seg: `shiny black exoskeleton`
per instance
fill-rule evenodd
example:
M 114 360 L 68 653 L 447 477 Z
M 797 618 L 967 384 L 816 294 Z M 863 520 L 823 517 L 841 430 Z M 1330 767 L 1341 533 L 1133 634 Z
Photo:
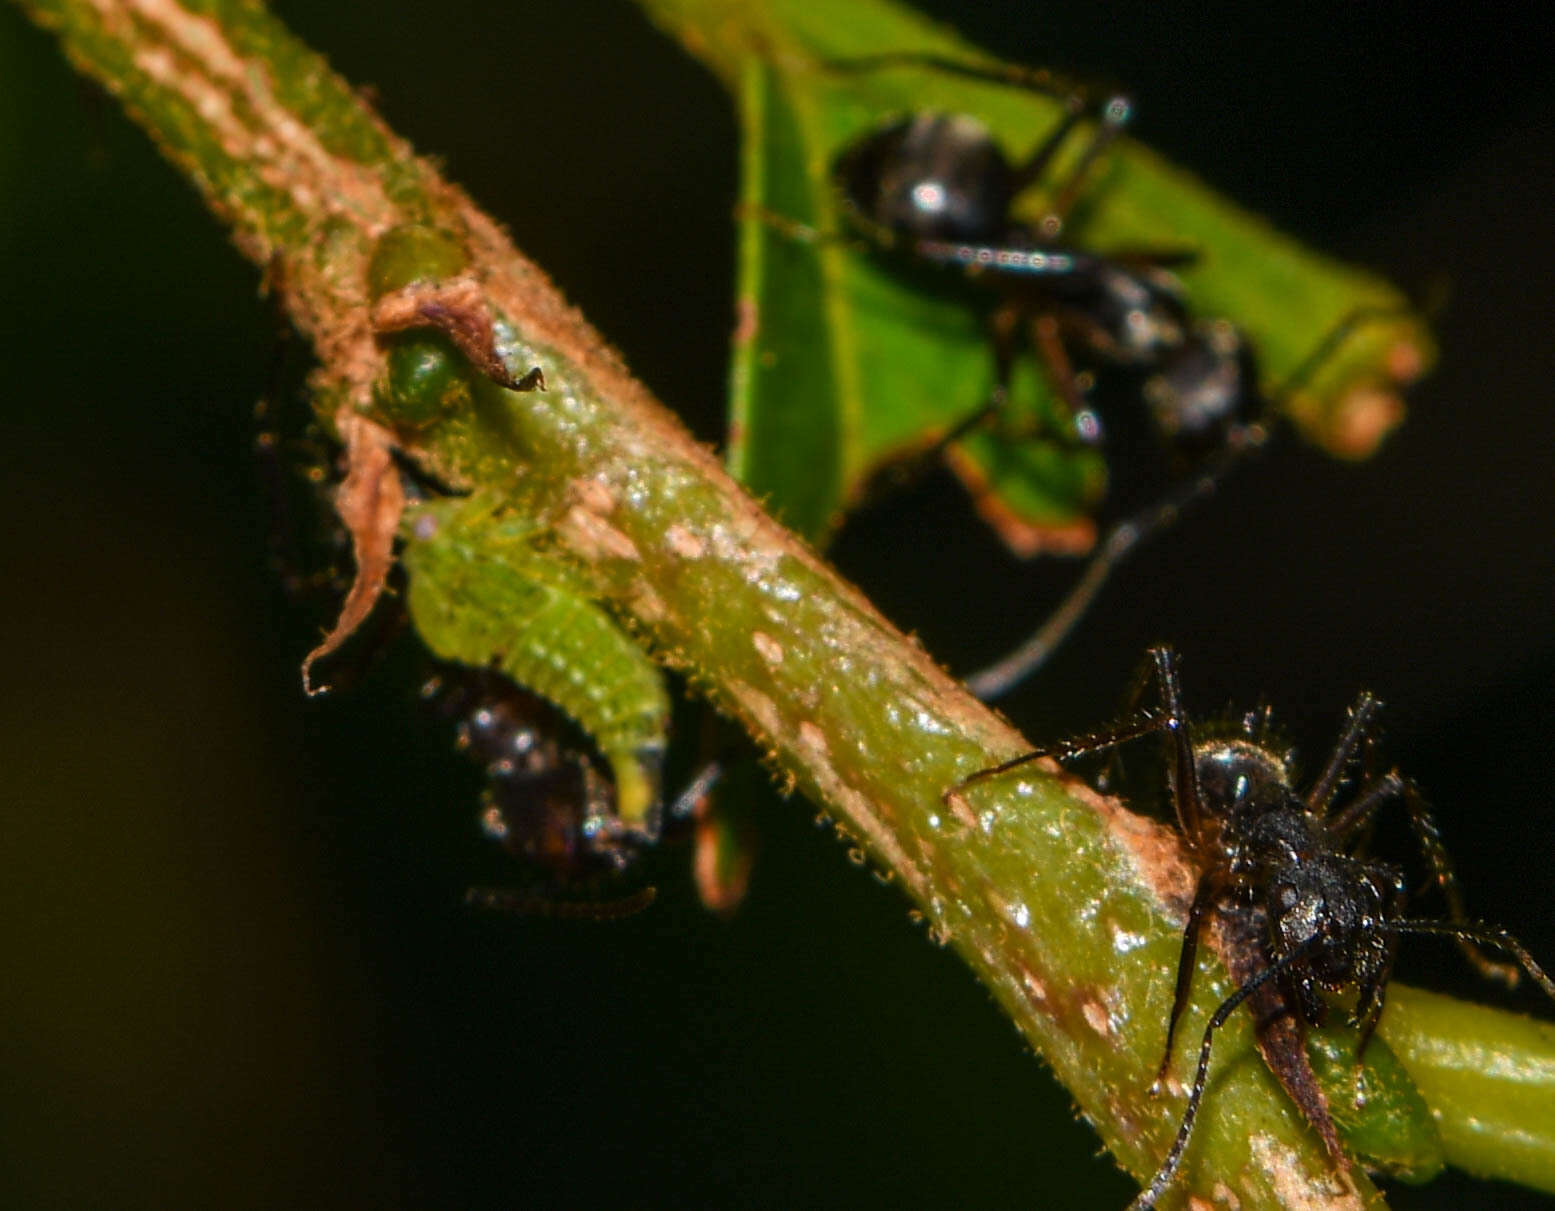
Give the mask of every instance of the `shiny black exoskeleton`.
M 457 746 L 482 767 L 487 779 L 481 798 L 480 821 L 484 833 L 508 851 L 531 878 L 529 890 L 484 886 L 469 887 L 465 900 L 473 906 L 543 915 L 603 919 L 629 915 L 652 903 L 654 888 L 602 900 L 588 897 L 630 867 L 655 838 L 625 827 L 616 813 L 615 788 L 604 765 L 554 706 L 497 671 L 442 663 L 421 692 L 444 713 L 457 718 Z
M 1113 260 L 1055 241 L 1086 171 L 1127 120 L 1129 108 L 1124 98 L 1113 98 L 1103 108 L 1094 134 L 1066 183 L 1050 192 L 1050 212 L 1035 229 L 1011 217 L 1015 198 L 1042 178 L 1084 112 L 1076 102 L 1044 142 L 1020 166 L 1012 165 L 982 122 L 968 115 L 921 113 L 897 119 L 846 147 L 836 158 L 831 172 L 847 222 L 881 250 L 923 264 L 943 266 L 989 284 L 1001 295 L 1001 306 L 992 323 L 998 364 L 994 397 L 977 419 L 1003 403 L 1021 323 L 1042 320 L 1048 327 L 1035 335 L 1036 347 L 1068 404 L 1082 411 L 1071 365 L 1116 364 L 1152 371 L 1190 338 L 1191 322 L 1177 281 L 1156 262 L 1182 260 L 1181 253 Z
M 1024 160 L 1013 163 L 978 119 L 962 114 L 918 113 L 894 119 L 843 148 L 831 167 L 844 219 L 876 250 L 905 266 L 938 266 L 989 286 L 999 297 L 990 321 L 996 377 L 990 399 L 940 437 L 936 450 L 957 440 L 1000 411 L 1008 395 L 1018 343 L 1024 332 L 1074 419 L 1074 430 L 1059 439 L 1091 444 L 1104 438 L 1104 424 L 1087 403 L 1081 375 L 1116 367 L 1136 376 L 1130 392 L 1170 455 L 1177 476 L 1163 499 L 1113 525 L 1074 589 L 1037 632 L 1009 655 L 967 679 L 980 698 L 999 697 L 1044 662 L 1088 608 L 1112 571 L 1140 542 L 1172 524 L 1189 504 L 1212 492 L 1231 467 L 1265 443 L 1271 418 L 1367 315 L 1356 314 L 1343 321 L 1277 391 L 1265 392 L 1255 350 L 1235 324 L 1194 315 L 1169 267 L 1193 260 L 1184 250 L 1116 252 L 1107 256 L 1060 242 L 1063 226 L 1095 162 L 1130 119 L 1130 102 L 1115 95 L 1096 108 L 1053 87 L 1047 76 L 976 67 L 934 57 L 900 53 L 830 64 L 831 69 L 854 72 L 901 66 L 929 67 L 1064 96 L 1065 114 Z M 1066 143 L 1088 116 L 1092 130 L 1061 181 L 1046 180 Z M 1047 213 L 1035 224 L 1013 218 L 1012 210 L 1023 191 L 1042 185 Z
M 567 898 L 612 885 L 612 877 L 630 869 L 651 845 L 688 836 L 704 811 L 707 798 L 723 772 L 719 762 L 707 763 L 673 802 L 658 805 L 646 830 L 626 826 L 617 814 L 615 785 L 605 762 L 592 752 L 586 738 L 550 703 L 493 668 L 477 669 L 443 662 L 421 692 L 444 713 L 456 717 L 457 746 L 483 768 L 487 781 L 481 797 L 480 823 L 484 831 L 539 880 L 535 889 L 527 892 L 493 887 L 470 887 L 465 899 L 473 905 L 552 915 L 609 918 L 630 914 L 652 903 L 654 888 L 646 887 L 620 898 L 601 900 Z
M 615 812 L 614 788 L 602 763 L 591 756 L 583 742 L 569 743 L 564 734 L 570 729 L 555 707 L 494 669 L 477 669 L 443 664 L 422 693 L 457 720 L 457 744 L 487 775 L 481 802 L 481 823 L 486 834 L 549 881 L 564 887 L 623 870 L 631 863 L 644 839 L 621 827 Z
M 900 118 L 851 144 L 833 161 L 832 176 L 852 219 L 885 245 L 902 238 L 992 245 L 1005 243 L 1012 234 L 1008 212 L 1018 191 L 1015 171 L 982 123 L 969 116 L 925 113 Z
M 897 118 L 844 148 L 833 161 L 832 175 L 847 222 L 881 250 L 918 263 L 952 268 L 989 283 L 1004 299 L 993 325 L 998 365 L 994 398 L 980 416 L 1000 405 L 1007 389 L 1015 335 L 1023 321 L 1033 323 L 1035 347 L 1062 395 L 1078 415 L 1084 412 L 1073 371 L 1108 366 L 1130 367 L 1142 373 L 1139 391 L 1158 433 L 1175 452 L 1197 457 L 1222 448 L 1269 415 L 1273 401 L 1262 394 L 1254 349 L 1233 324 L 1194 317 L 1169 266 L 1195 259 L 1185 250 L 1096 254 L 1058 241 L 1091 167 L 1131 118 L 1128 98 L 1113 95 L 1093 114 L 1094 130 L 1063 181 L 1047 187 L 1048 211 L 1035 227 L 1012 217 L 1012 208 L 1021 193 L 1042 181 L 1088 109 L 1077 94 L 1059 94 L 1045 75 L 985 69 L 935 57 L 901 54 L 830 64 L 836 70 L 860 71 L 907 65 L 925 66 L 1065 96 L 1066 114 L 1024 161 L 1013 165 L 982 122 L 968 115 L 927 112 Z
M 1466 920 L 1458 881 L 1429 807 L 1415 786 L 1395 771 L 1376 768 L 1376 723 L 1382 705 L 1369 693 L 1358 697 L 1335 748 L 1310 786 L 1297 787 L 1291 753 L 1270 731 L 1268 710 L 1250 713 L 1237 723 L 1196 728 L 1183 706 L 1175 651 L 1154 648 L 1120 720 L 1106 729 L 1016 758 L 966 779 L 946 796 L 1045 756 L 1063 759 L 1113 748 L 1158 733 L 1165 740 L 1167 776 L 1182 836 L 1199 876 L 1184 930 L 1164 1052 L 1152 1093 L 1160 1089 L 1169 1070 L 1176 1026 L 1189 997 L 1200 933 L 1211 918 L 1217 922 L 1221 955 L 1238 987 L 1214 1012 L 1205 1030 L 1184 1116 L 1170 1150 L 1132 1209 L 1151 1207 L 1177 1174 L 1203 1096 L 1213 1035 L 1245 1000 L 1250 1004 L 1263 1057 L 1327 1146 L 1337 1166 L 1350 1164 L 1304 1051 L 1305 1029 L 1325 1021 L 1329 994 L 1355 989 L 1353 1020 L 1363 1051 L 1379 1019 L 1398 941 L 1405 933 L 1452 936 L 1481 973 L 1515 984 L 1519 967 L 1487 960 L 1476 943 L 1510 953 L 1552 999 L 1555 985 L 1516 939 L 1502 929 Z M 1431 876 L 1426 887 L 1441 890 L 1447 906 L 1446 920 L 1407 916 L 1410 893 L 1401 869 L 1358 853 L 1381 808 L 1396 803 L 1404 806 Z M 1141 710 L 1139 703 L 1152 682 L 1158 687 L 1159 707 Z
M 1360 822 L 1324 820 L 1294 789 L 1289 754 L 1267 747 L 1254 716 L 1239 735 L 1202 739 L 1193 746 L 1196 795 L 1201 813 L 1194 832 L 1187 833 L 1204 866 L 1196 904 L 1201 914 L 1224 895 L 1264 917 L 1266 957 L 1274 963 L 1303 951 L 1304 959 L 1287 972 L 1285 981 L 1307 1023 L 1320 1024 L 1327 1015 L 1323 990 L 1359 989 L 1355 1015 L 1365 1038 L 1374 1029 L 1392 959 L 1391 941 L 1381 924 L 1400 916 L 1407 889 L 1401 872 L 1380 862 L 1365 862 L 1334 850 L 1349 840 Z M 1363 819 L 1367 820 L 1387 797 L 1405 797 L 1405 785 L 1395 777 L 1375 787 Z M 1186 935 L 1179 982 L 1191 979 L 1193 942 Z M 1352 713 L 1374 711 L 1375 700 L 1364 696 Z M 1170 1032 L 1183 1005 L 1174 1005 Z M 1195 940 L 1198 921 L 1189 922 Z
M 1096 160 L 1130 120 L 1130 102 L 1115 95 L 1096 108 L 1056 87 L 1047 73 L 983 67 L 930 55 L 899 53 L 828 63 L 833 72 L 862 72 L 898 67 L 928 68 L 1061 96 L 1065 114 L 1024 160 L 1013 163 L 981 122 L 967 115 L 923 112 L 894 119 L 843 148 L 833 160 L 832 178 L 845 219 L 875 250 L 906 267 L 938 267 L 987 285 L 999 296 L 989 324 L 996 363 L 990 399 L 940 436 L 932 455 L 999 413 L 1008 395 L 1018 343 L 1024 331 L 1073 419 L 1073 430 L 1056 438 L 1086 444 L 1103 440 L 1105 425 L 1086 400 L 1085 377 L 1111 367 L 1135 376 L 1123 398 L 1136 400 L 1173 464 L 1173 481 L 1162 498 L 1111 525 L 1072 590 L 1031 635 L 1002 659 L 967 676 L 968 689 L 987 701 L 1001 696 L 1042 665 L 1080 620 L 1117 566 L 1144 541 L 1172 525 L 1197 500 L 1213 493 L 1227 472 L 1266 443 L 1274 418 L 1359 326 L 1401 309 L 1361 308 L 1341 320 L 1277 389 L 1265 390 L 1255 347 L 1233 322 L 1194 315 L 1171 268 L 1195 259 L 1185 250 L 1133 250 L 1099 254 L 1061 242 L 1063 227 Z M 1093 129 L 1061 181 L 1046 180 L 1068 139 L 1088 116 Z M 1012 217 L 1019 195 L 1041 184 L 1047 213 L 1034 225 Z

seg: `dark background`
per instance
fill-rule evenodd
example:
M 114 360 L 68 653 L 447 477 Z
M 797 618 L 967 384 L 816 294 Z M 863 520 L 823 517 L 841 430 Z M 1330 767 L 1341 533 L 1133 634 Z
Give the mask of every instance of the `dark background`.
M 0 901 L 0 1201 L 13 1206 L 946 1205 L 1122 1206 L 1131 1190 L 955 955 L 928 944 L 898 895 L 852 867 L 803 801 L 758 803 L 763 849 L 749 903 L 727 924 L 697 908 L 679 851 L 655 859 L 660 905 L 619 925 L 471 915 L 459 897 L 490 860 L 472 817 L 478 780 L 415 701 L 413 659 L 393 653 L 353 693 L 305 702 L 295 668 L 324 619 L 287 599 L 266 566 L 270 508 L 254 458 L 253 405 L 273 376 L 273 324 L 248 267 L 192 195 L 109 103 L 68 73 L 50 41 L 0 6 L 0 367 L 5 539 L 0 545 L 0 627 L 6 650 L 0 768 L 10 789 Z M 1462 9 L 1458 24 L 1428 23 L 1411 7 L 1324 5 L 1284 14 L 1237 3 L 1114 9 L 942 4 L 968 35 L 1006 56 L 1127 83 L 1139 103 L 1136 134 L 1303 238 L 1420 289 L 1451 280 L 1440 370 L 1413 395 L 1411 421 L 1370 465 L 1338 466 L 1290 440 L 1130 567 L 1054 665 L 1007 707 L 1031 736 L 1053 736 L 1105 718 L 1146 643 L 1165 637 L 1182 648 L 1190 699 L 1207 710 L 1268 695 L 1307 754 L 1319 753 L 1361 686 L 1389 700 L 1390 752 L 1436 801 L 1475 908 L 1555 959 L 1548 735 L 1555 718 L 1552 341 L 1555 106 L 1536 31 Z M 295 3 L 275 7 L 352 80 L 377 86 L 386 116 L 491 209 L 704 440 L 719 439 L 731 297 L 735 129 L 714 81 L 625 3 Z M 976 525 L 954 485 L 937 479 L 850 528 L 837 550 L 842 565 L 953 669 L 974 667 L 1016 638 L 1067 581 L 1063 566 L 1014 566 Z M 1450 1176 L 1395 1206 L 1542 1205 L 1547 1199 Z M 1419 941 L 1400 965 L 1413 981 L 1472 991 L 1452 949 Z

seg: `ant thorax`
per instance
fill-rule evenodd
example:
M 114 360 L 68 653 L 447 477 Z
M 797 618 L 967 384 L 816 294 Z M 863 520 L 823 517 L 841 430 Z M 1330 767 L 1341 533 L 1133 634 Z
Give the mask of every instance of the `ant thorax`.
M 1227 899 L 1236 912 L 1257 912 L 1256 944 L 1265 963 L 1305 948 L 1311 950 L 1307 968 L 1284 981 L 1302 1001 L 1307 1020 L 1320 1023 L 1327 1010 L 1306 977 L 1332 992 L 1377 973 L 1386 951 L 1375 952 L 1369 944 L 1386 916 L 1386 894 L 1378 880 L 1393 871 L 1337 852 L 1323 821 L 1310 809 L 1293 786 L 1290 754 L 1248 737 L 1195 745 L 1195 764 L 1201 799 L 1208 816 L 1200 825 L 1210 864 L 1224 869 Z
M 1377 864 L 1366 864 L 1343 855 L 1317 854 L 1273 872 L 1266 898 L 1269 958 L 1275 959 L 1308 947 L 1311 955 L 1304 969 L 1291 980 L 1309 1022 L 1321 1024 L 1327 1007 L 1306 981 L 1311 980 L 1333 993 L 1352 985 L 1362 985 L 1385 974 L 1391 962 L 1390 943 L 1382 930 L 1389 917 L 1388 905 L 1398 900 L 1403 887 L 1384 888 L 1381 880 L 1394 872 Z

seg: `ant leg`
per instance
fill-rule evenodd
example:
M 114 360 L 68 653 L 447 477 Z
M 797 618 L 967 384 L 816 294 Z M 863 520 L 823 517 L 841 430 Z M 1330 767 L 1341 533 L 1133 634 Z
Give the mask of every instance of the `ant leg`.
M 1461 926 L 1466 920 L 1466 912 L 1456 872 L 1442 839 L 1434 814 L 1416 786 L 1392 771 L 1364 789 L 1357 799 L 1333 819 L 1329 826 L 1336 838 L 1345 840 L 1370 823 L 1379 808 L 1389 801 L 1398 800 L 1404 802 L 1419 846 L 1432 871 L 1432 880 L 1440 887 L 1447 902 L 1450 923 Z M 1513 988 L 1520 979 L 1516 965 L 1498 963 L 1485 956 L 1474 944 L 1469 933 L 1454 934 L 1467 960 L 1485 977 L 1495 979 Z
M 1208 1067 L 1214 1035 L 1225 1023 L 1233 1012 L 1256 990 L 1271 979 L 1306 958 L 1313 945 L 1308 941 L 1289 954 L 1259 972 L 1233 992 L 1217 1009 L 1207 1025 L 1203 1036 L 1197 1068 L 1182 1121 L 1169 1151 L 1149 1183 L 1128 1207 L 1128 1211 L 1142 1211 L 1153 1206 L 1175 1178 L 1190 1139 L 1207 1081 Z
M 1009 385 L 1013 376 L 1015 353 L 1015 335 L 1025 311 L 1018 304 L 1006 303 L 995 311 L 990 328 L 995 357 L 995 384 L 987 403 L 944 435 L 929 453 L 936 453 L 975 429 L 988 419 L 1003 412 L 1009 396 Z M 1095 443 L 1081 428 L 1082 418 L 1090 414 L 1072 366 L 1051 316 L 1044 314 L 1037 317 L 1031 325 L 1034 346 L 1052 384 L 1077 424 L 1074 431 L 1050 435 L 1055 439 L 1075 448 L 1088 448 Z M 1025 439 L 1049 436 L 1044 429 L 1026 425 L 1018 434 L 1007 433 L 1003 435 Z
M 712 792 L 722 780 L 726 771 L 723 763 L 717 758 L 712 758 L 699 768 L 673 802 L 665 807 L 663 819 L 666 826 L 699 820 L 707 809 Z
M 1061 232 L 1068 215 L 1084 186 L 1085 180 L 1098 159 L 1116 139 L 1131 118 L 1132 104 L 1128 97 L 1120 94 L 1109 98 L 1102 106 L 1095 130 L 1064 182 L 1055 189 L 1047 212 L 1038 228 L 1046 238 L 1056 238 Z M 1027 184 L 1036 177 L 1026 177 L 1024 168 L 1017 173 L 1017 180 Z
M 1352 802 L 1326 822 L 1330 834 L 1339 842 L 1348 844 L 1363 829 L 1371 824 L 1380 808 L 1389 802 L 1405 799 L 1405 782 L 1395 770 L 1364 785 Z
M 1180 828 L 1191 841 L 1201 836 L 1203 812 L 1196 762 L 1189 730 L 1189 719 L 1182 699 L 1176 650 L 1167 646 L 1151 648 L 1150 655 L 1154 661 L 1161 692 L 1164 711 L 1160 726 L 1169 733 L 1169 747 L 1175 766 L 1172 782 L 1174 805 Z
M 515 891 L 511 889 L 478 886 L 467 889 L 464 902 L 471 907 L 486 911 L 510 912 L 523 915 L 599 921 L 617 920 L 637 914 L 650 906 L 656 898 L 656 887 L 647 886 L 628 896 L 606 901 L 569 901 L 550 899 L 542 895 Z
M 1174 525 L 1184 511 L 1199 500 L 1212 495 L 1226 475 L 1243 459 L 1267 443 L 1268 431 L 1255 423 L 1242 430 L 1238 443 L 1222 451 L 1156 503 L 1117 523 L 1104 535 L 1084 572 L 1066 597 L 1026 640 L 995 662 L 969 675 L 965 680 L 970 692 L 986 702 L 1003 696 L 1047 662 L 1086 613 L 1115 569 L 1143 542 Z
M 1359 1034 L 1356 1056 L 1357 1066 L 1363 1061 L 1366 1050 L 1375 1032 L 1384 1008 L 1387 987 L 1395 960 L 1397 945 L 1397 934 L 1389 934 L 1382 960 L 1360 985 L 1352 1020 Z
M 882 53 L 846 59 L 821 60 L 822 68 L 839 73 L 860 73 L 899 67 L 917 67 L 933 69 L 988 83 L 1009 85 L 1065 101 L 1074 107 L 1082 103 L 1077 90 L 1064 86 L 1047 69 L 1033 69 L 1007 64 L 975 64 L 931 53 L 903 51 Z
M 1339 786 L 1342 782 L 1361 744 L 1367 739 L 1372 725 L 1383 704 L 1369 692 L 1363 692 L 1350 710 L 1346 726 L 1323 771 L 1306 796 L 1307 809 L 1320 817 L 1326 815 Z
M 1120 701 L 1120 718 L 1127 719 L 1146 716 L 1150 713 L 1140 705 L 1157 675 L 1157 669 L 1154 649 L 1150 649 L 1133 676 L 1128 689 Z M 1122 776 L 1122 748 L 1115 748 L 1111 760 L 1095 782 L 1100 793 L 1110 793 L 1115 778 Z
M 1374 1034 L 1384 1007 L 1386 990 L 1396 948 L 1396 941 L 1390 940 L 1383 970 L 1367 980 L 1360 987 L 1352 1021 L 1358 1029 L 1359 1039 L 1356 1052 L 1356 1058 L 1358 1065 L 1364 1057 L 1366 1049 Z
M 950 787 L 940 796 L 944 801 L 961 794 L 972 785 L 1000 775 L 1043 758 L 1065 759 L 1091 752 L 1107 750 L 1162 730 L 1169 725 L 1168 721 L 1151 713 L 1142 712 L 1137 715 L 1108 729 L 1074 738 L 1046 748 L 1030 751 L 1000 764 L 980 770 Z
M 1199 880 L 1186 923 L 1179 957 L 1173 1001 L 1169 1016 L 1163 1056 L 1150 1089 L 1152 1095 L 1159 1094 L 1170 1068 L 1176 1027 L 1187 1001 L 1194 972 L 1198 938 L 1204 915 L 1221 891 L 1223 884 L 1219 872 L 1212 870 L 1204 873 Z
M 1063 642 L 1086 613 L 1115 568 L 1148 533 L 1126 521 L 1114 527 L 1103 539 L 1096 553 L 1066 598 L 1025 641 L 996 662 L 972 673 L 964 680 L 969 690 L 979 700 L 992 701 L 1003 696 L 1043 665 Z
M 1008 398 L 1015 360 L 1014 333 L 1019 323 L 1020 309 L 1012 305 L 1003 305 L 995 311 L 991 325 L 991 335 L 995 358 L 995 381 L 987 401 L 934 439 L 931 444 L 893 464 L 884 472 L 879 483 L 866 493 L 866 501 L 872 501 L 880 494 L 900 491 L 910 486 L 936 464 L 946 450 L 1002 412 Z
M 1453 937 L 1462 946 L 1472 943 L 1495 947 L 1514 956 L 1523 970 L 1527 972 L 1548 996 L 1555 1001 L 1555 983 L 1519 941 L 1505 929 L 1480 922 L 1405 919 L 1386 923 L 1384 928 L 1399 933 L 1424 934 Z M 1516 973 L 1517 966 L 1508 965 Z
M 1372 955 L 1359 982 L 1357 999 L 1350 1020 L 1360 1033 L 1355 1056 L 1358 1071 L 1383 1012 L 1387 987 L 1396 958 L 1398 934 L 1385 933 L 1381 955 Z M 1375 884 L 1377 876 L 1383 876 L 1392 882 L 1384 911 L 1384 920 L 1401 919 L 1407 895 L 1407 886 L 1403 873 L 1381 864 L 1375 864 L 1367 868 Z
M 1051 165 L 1059 150 L 1079 123 L 1084 114 L 1083 103 L 1077 94 L 1068 98 L 1068 106 L 1063 117 L 1043 141 L 1015 168 L 1012 179 L 1012 194 L 1018 194 L 1033 183 L 1041 179 Z
M 812 246 L 839 245 L 862 251 L 870 246 L 867 242 L 851 235 L 838 232 L 824 232 L 806 223 L 754 202 L 741 202 L 734 207 L 734 218 L 738 221 L 752 220 L 758 222 L 793 242 Z
M 1102 436 L 1101 424 L 1084 399 L 1071 362 L 1058 330 L 1056 318 L 1050 312 L 1037 316 L 1032 326 L 1033 344 L 1051 382 L 1068 410 L 1073 423 L 1069 432 L 1062 436 L 1066 443 L 1086 448 L 1096 445 Z
M 1124 701 L 1124 708 L 1119 720 L 1110 727 L 1065 740 L 1049 747 L 1029 752 L 995 766 L 981 770 L 954 785 L 941 795 L 944 800 L 961 793 L 972 784 L 994 777 L 1047 756 L 1059 760 L 1090 753 L 1115 749 L 1133 740 L 1155 733 L 1173 725 L 1170 715 L 1139 709 L 1138 704 L 1153 676 L 1161 676 L 1163 654 L 1168 663 L 1175 662 L 1175 654 L 1166 648 L 1153 648 L 1148 655 Z M 1175 683 L 1175 664 L 1167 673 Z
M 1466 913 L 1456 872 L 1442 839 L 1435 817 L 1423 795 L 1415 785 L 1395 774 L 1390 775 L 1398 784 L 1397 794 L 1405 805 L 1420 848 L 1431 868 L 1434 882 L 1440 887 L 1447 902 L 1450 922 L 1455 926 L 1465 926 Z M 1520 979 L 1516 965 L 1495 962 L 1484 955 L 1474 944 L 1473 936 L 1467 931 L 1456 934 L 1460 950 L 1482 976 L 1499 981 L 1514 988 Z M 1544 974 L 1526 956 L 1520 945 L 1513 942 L 1510 948 L 1540 980 Z
M 1152 648 L 1127 700 L 1124 716 L 1112 726 L 1024 754 L 972 774 L 942 793 L 942 800 L 961 793 L 971 785 L 1046 757 L 1060 760 L 1089 753 L 1114 749 L 1135 739 L 1163 731 L 1173 732 L 1177 762 L 1178 818 L 1186 833 L 1193 836 L 1201 813 L 1198 783 L 1177 676 L 1175 651 L 1165 646 Z M 1160 686 L 1165 709 L 1159 712 L 1135 709 L 1153 674 Z M 1186 761 L 1187 774 L 1181 773 Z
M 1008 304 L 999 306 L 990 320 L 990 331 L 995 363 L 995 381 L 988 400 L 981 408 L 959 422 L 938 440 L 929 453 L 936 455 L 1005 410 L 1014 371 L 1015 351 L 1015 335 L 1021 319 L 1021 310 L 1017 305 Z

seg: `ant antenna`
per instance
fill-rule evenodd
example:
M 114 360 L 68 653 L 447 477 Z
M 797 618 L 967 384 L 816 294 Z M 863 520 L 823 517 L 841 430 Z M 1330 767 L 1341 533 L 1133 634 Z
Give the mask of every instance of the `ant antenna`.
M 1480 922 L 1455 922 L 1424 919 L 1405 919 L 1383 922 L 1380 928 L 1389 932 L 1452 937 L 1459 941 L 1471 941 L 1499 949 L 1515 957 L 1520 965 L 1550 998 L 1555 1001 L 1555 982 L 1533 958 L 1521 942 L 1503 928 Z
M 549 917 L 557 919 L 602 921 L 616 920 L 635 915 L 649 907 L 656 899 L 657 889 L 650 885 L 628 896 L 606 901 L 571 901 L 550 899 L 542 895 L 492 887 L 471 887 L 465 893 L 465 904 L 486 911 L 512 912 L 524 915 Z
M 893 68 L 920 68 L 940 71 L 983 83 L 1010 85 L 1062 100 L 1074 111 L 1083 108 L 1084 100 L 1078 91 L 1063 84 L 1049 70 L 1002 63 L 979 64 L 929 52 L 895 51 L 850 58 L 820 59 L 819 67 L 837 74 L 864 73 Z
M 1211 1018 L 1204 1032 L 1196 1072 L 1185 1111 L 1173 1144 L 1149 1183 L 1129 1205 L 1126 1211 L 1144 1211 L 1155 1206 L 1156 1201 L 1166 1190 L 1176 1175 L 1193 1129 L 1207 1080 L 1208 1066 L 1214 1034 L 1252 993 L 1273 978 L 1306 958 L 1319 939 L 1314 937 L 1259 972 L 1226 998 Z
M 1056 610 L 1023 643 L 996 662 L 966 677 L 966 686 L 979 700 L 992 701 L 1004 695 L 1046 662 L 1084 616 L 1113 572 L 1142 542 L 1175 524 L 1182 512 L 1201 499 L 1213 494 L 1228 472 L 1244 458 L 1266 445 L 1269 434 L 1265 426 L 1255 423 L 1242 427 L 1234 444 L 1162 500 L 1113 526 L 1105 535 L 1080 578 Z

